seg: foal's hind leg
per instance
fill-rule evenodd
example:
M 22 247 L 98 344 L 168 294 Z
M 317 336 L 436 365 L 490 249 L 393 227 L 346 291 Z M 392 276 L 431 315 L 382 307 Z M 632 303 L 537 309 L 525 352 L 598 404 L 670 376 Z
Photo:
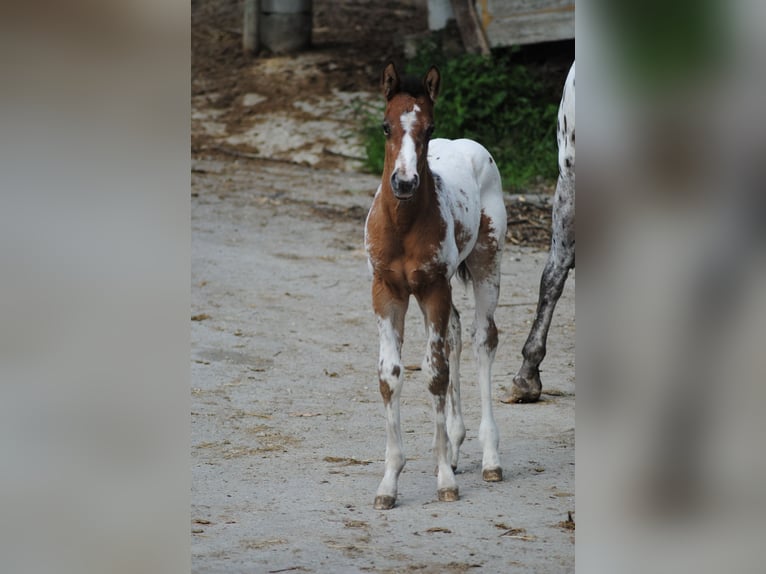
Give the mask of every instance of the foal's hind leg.
M 550 251 L 541 277 L 538 304 L 535 319 L 523 349 L 523 364 L 513 380 L 512 388 L 501 401 L 507 403 L 534 402 L 538 400 L 542 389 L 539 373 L 539 366 L 546 354 L 546 342 L 555 306 L 561 295 L 570 269 L 574 267 L 575 260 L 574 211 L 574 180 L 561 176 L 559 180 L 554 200 L 553 215 L 553 230 Z
M 471 275 L 475 300 L 475 315 L 473 340 L 474 350 L 477 361 L 482 410 L 482 415 L 479 431 L 479 437 L 483 447 L 482 476 L 485 481 L 502 481 L 502 473 L 498 452 L 499 434 L 493 415 L 491 393 L 491 372 L 498 341 L 497 329 L 494 320 L 494 312 L 498 303 L 500 276 L 500 251 L 493 251 L 482 248 L 473 253 L 466 262 Z

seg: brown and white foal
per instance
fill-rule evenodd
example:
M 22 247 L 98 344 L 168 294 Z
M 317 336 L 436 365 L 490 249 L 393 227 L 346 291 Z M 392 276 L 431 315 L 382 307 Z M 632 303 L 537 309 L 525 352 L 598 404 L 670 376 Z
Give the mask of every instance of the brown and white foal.
M 427 344 L 423 367 L 434 404 L 435 430 L 433 446 L 437 465 L 438 500 L 453 501 L 459 498 L 454 472 L 465 433 L 460 404 L 459 362 L 461 350 L 460 318 L 452 302 L 451 279 L 459 270 L 461 278 L 471 281 L 475 299 L 473 342 L 477 360 L 482 412 L 479 434 L 483 449 L 483 478 L 487 481 L 503 480 L 497 448 L 499 440 L 491 402 L 491 369 L 498 341 L 493 315 L 498 301 L 501 256 L 506 230 L 506 217 L 500 174 L 488 150 L 472 140 L 429 139 L 434 127 L 433 109 L 440 83 L 439 71 L 433 66 L 423 78 L 400 77 L 392 63 L 382 73 L 381 85 L 386 101 L 383 129 L 386 139 L 384 172 L 366 221 L 365 244 L 372 277 L 372 302 L 380 334 L 379 384 L 386 411 L 387 438 L 384 476 L 378 488 L 374 504 L 376 509 L 391 509 L 396 502 L 398 478 L 404 466 L 399 402 L 404 376 L 401 354 L 405 318 L 411 294 L 417 300 L 425 319 Z

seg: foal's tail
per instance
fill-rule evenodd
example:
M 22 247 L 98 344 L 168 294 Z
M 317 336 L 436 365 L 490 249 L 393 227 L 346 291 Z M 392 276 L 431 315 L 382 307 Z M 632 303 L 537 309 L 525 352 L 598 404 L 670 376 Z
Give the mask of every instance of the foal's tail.
M 471 280 L 471 275 L 470 271 L 467 266 L 465 260 L 458 265 L 457 274 L 464 286 L 467 286 L 469 280 Z

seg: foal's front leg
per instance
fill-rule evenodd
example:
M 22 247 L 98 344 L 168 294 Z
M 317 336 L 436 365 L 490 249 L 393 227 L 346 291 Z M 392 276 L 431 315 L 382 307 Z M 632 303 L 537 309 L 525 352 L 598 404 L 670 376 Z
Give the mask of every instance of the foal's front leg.
M 447 431 L 446 419 L 447 393 L 450 380 L 450 373 L 448 336 L 450 317 L 452 310 L 451 290 L 448 282 L 445 278 L 418 295 L 418 299 L 425 316 L 428 339 L 428 344 L 424 364 L 424 368 L 433 402 L 434 410 L 434 440 L 433 445 L 437 468 L 437 492 L 440 501 L 454 501 L 460 498 L 450 457 L 450 443 Z M 453 399 L 459 401 L 459 394 Z
M 384 477 L 378 487 L 373 508 L 380 510 L 390 509 L 395 505 L 397 494 L 399 476 L 405 464 L 400 419 L 399 399 L 403 382 L 403 367 L 401 359 L 401 351 L 404 329 L 404 321 L 408 305 L 408 297 L 395 297 L 382 281 L 373 281 L 373 307 L 377 317 L 380 340 L 380 350 L 378 371 L 380 392 L 384 402 L 386 417 L 386 429 L 387 433 Z
M 460 360 L 462 349 L 462 338 L 460 317 L 457 309 L 453 306 L 449 324 L 448 335 L 449 374 L 450 378 L 447 397 L 447 415 L 446 420 L 450 451 L 450 460 L 453 471 L 457 470 L 460 448 L 466 435 L 466 431 L 462 415 L 460 388 Z

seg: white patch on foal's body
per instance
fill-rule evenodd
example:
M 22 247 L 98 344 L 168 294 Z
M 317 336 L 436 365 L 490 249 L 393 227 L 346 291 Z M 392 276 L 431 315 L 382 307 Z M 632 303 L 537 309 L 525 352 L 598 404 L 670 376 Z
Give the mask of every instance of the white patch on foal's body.
M 421 365 L 421 368 L 427 380 L 431 380 L 438 374 L 434 368 L 432 358 L 433 356 L 431 350 L 433 347 L 441 345 L 443 338 L 434 330 L 433 325 L 429 324 L 427 326 L 427 339 L 426 350 L 423 361 Z
M 373 201 L 365 222 L 364 237 L 364 241 L 365 251 L 367 255 L 367 267 L 371 278 L 374 272 L 374 268 L 376 263 L 373 259 L 371 253 L 368 232 L 368 222 L 375 212 L 378 204 L 377 199 L 380 193 L 383 185 L 379 185 L 374 195 Z
M 392 324 L 390 319 L 386 318 L 377 317 L 380 339 L 380 376 L 389 386 L 394 394 L 401 383 L 401 370 L 402 368 L 400 354 L 401 342 Z M 395 370 L 398 366 L 400 374 L 395 374 Z
M 483 210 L 493 221 L 501 219 L 505 222 L 505 208 L 502 202 L 502 194 L 497 194 L 496 190 L 501 188 L 500 176 L 488 151 L 475 141 L 466 139 L 451 140 L 438 138 L 430 141 L 428 159 L 430 169 L 436 178 L 440 210 L 447 227 L 445 241 L 441 246 L 437 256 L 438 262 L 446 265 L 450 276 L 454 274 L 458 266 L 475 248 Z M 459 251 L 455 235 L 457 225 L 468 240 Z M 499 200 L 492 194 L 498 195 Z

